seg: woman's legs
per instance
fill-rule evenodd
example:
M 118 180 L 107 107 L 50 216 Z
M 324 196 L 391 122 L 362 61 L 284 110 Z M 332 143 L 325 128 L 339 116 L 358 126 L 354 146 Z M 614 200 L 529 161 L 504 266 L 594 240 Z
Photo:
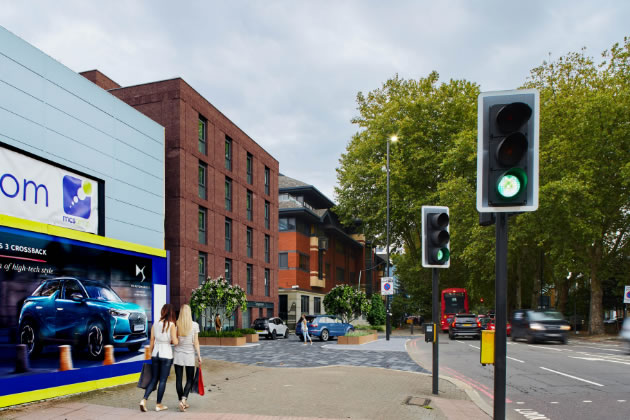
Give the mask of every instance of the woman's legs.
M 175 363 L 174 368 L 176 376 L 176 389 L 178 396 L 178 400 L 181 400 L 184 395 L 184 391 L 182 387 L 183 373 L 183 366 L 176 364 Z
M 190 390 L 191 390 L 194 378 L 195 370 L 195 366 L 186 366 L 186 384 L 183 393 L 184 398 L 188 398 Z
M 152 369 L 152 377 L 150 382 L 145 391 L 144 397 L 143 397 L 146 401 L 150 395 L 155 387 L 159 379 L 160 371 L 160 359 L 157 357 L 151 357 Z
M 166 383 L 168 377 L 170 373 L 171 363 L 172 365 L 172 359 L 166 359 L 160 358 L 160 374 L 157 397 L 157 404 L 161 404 L 162 399 L 165 391 Z

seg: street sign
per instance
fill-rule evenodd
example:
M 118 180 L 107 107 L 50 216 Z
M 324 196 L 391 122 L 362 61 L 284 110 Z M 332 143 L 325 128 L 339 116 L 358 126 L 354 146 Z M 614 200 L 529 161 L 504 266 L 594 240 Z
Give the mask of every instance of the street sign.
M 630 286 L 625 286 L 624 297 L 624 304 L 630 303 Z
M 394 291 L 394 286 L 393 277 L 382 277 L 381 280 L 381 295 L 393 295 Z

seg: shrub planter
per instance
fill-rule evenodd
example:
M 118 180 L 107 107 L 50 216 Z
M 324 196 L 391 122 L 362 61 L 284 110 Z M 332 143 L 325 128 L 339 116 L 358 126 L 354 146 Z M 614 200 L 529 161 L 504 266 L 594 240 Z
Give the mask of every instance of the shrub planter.
M 200 346 L 201 345 L 216 345 L 216 346 L 220 345 L 220 340 L 222 340 L 218 337 L 198 337 Z
M 255 343 L 259 342 L 259 336 L 256 332 L 256 334 L 244 334 L 245 339 L 246 337 L 246 342 L 249 343 Z
M 221 337 L 220 340 L 220 345 L 223 346 L 241 346 L 246 344 L 246 337 L 242 336 L 243 337 Z
M 378 339 L 378 335 L 375 333 L 367 335 L 361 336 L 338 336 L 338 344 L 358 345 L 367 343 L 368 342 L 375 341 Z

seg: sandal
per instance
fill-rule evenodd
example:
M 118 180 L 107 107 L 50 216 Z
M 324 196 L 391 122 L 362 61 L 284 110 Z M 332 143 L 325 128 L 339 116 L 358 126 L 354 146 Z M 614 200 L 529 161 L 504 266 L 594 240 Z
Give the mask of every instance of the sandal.
M 180 413 L 181 412 L 185 412 L 186 410 L 186 406 L 184 401 L 183 399 L 179 401 L 179 405 L 178 405 Z

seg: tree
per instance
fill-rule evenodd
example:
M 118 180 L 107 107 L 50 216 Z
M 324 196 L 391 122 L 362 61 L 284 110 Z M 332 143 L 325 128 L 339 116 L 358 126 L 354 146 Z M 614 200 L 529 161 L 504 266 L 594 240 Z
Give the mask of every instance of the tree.
M 240 286 L 236 285 L 232 285 L 221 276 L 215 279 L 208 277 L 200 286 L 193 290 L 190 302 L 191 309 L 197 318 L 204 316 L 208 316 L 212 317 L 218 313 L 221 318 L 229 318 L 238 309 L 244 312 L 247 308 L 247 301 L 246 294 Z
M 337 315 L 342 318 L 343 322 L 349 323 L 358 318 L 369 309 L 369 303 L 365 293 L 349 285 L 343 284 L 334 287 L 324 298 L 324 304 L 326 312 Z
M 380 294 L 374 293 L 371 298 L 371 302 L 367 317 L 369 323 L 374 326 L 379 325 L 383 325 L 386 320 L 386 312 L 384 303 L 382 298 Z

